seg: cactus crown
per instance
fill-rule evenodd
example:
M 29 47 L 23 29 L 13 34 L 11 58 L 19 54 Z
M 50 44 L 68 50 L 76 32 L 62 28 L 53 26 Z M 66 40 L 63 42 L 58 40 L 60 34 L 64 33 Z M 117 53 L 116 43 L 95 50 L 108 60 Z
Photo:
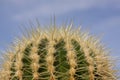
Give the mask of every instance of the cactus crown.
M 82 32 L 80 28 L 76 29 L 72 28 L 72 23 L 71 25 L 63 27 L 51 27 L 47 29 L 43 29 L 39 27 L 35 29 L 31 29 L 30 32 L 28 32 L 27 36 L 23 34 L 22 38 L 17 39 L 9 50 L 6 51 L 6 54 L 2 69 L 0 71 L 0 80 L 116 80 L 115 74 L 113 69 L 110 67 L 112 67 L 111 62 L 109 58 L 107 50 L 105 50 L 103 45 L 101 44 L 100 44 L 99 40 L 92 36 L 91 36 L 86 32 Z

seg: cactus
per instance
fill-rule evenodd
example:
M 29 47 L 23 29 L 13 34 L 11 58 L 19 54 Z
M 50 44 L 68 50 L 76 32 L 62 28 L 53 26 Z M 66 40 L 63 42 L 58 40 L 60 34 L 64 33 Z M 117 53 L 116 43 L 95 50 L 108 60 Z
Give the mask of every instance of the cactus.
M 71 23 L 70 25 L 61 27 L 57 27 L 53 26 L 48 28 L 49 29 L 44 29 L 39 27 L 32 29 L 26 34 L 28 35 L 24 35 L 20 38 L 17 38 L 14 43 L 10 46 L 10 48 L 5 51 L 5 57 L 3 63 L 2 61 L 3 64 L 0 70 L 0 80 L 116 80 L 115 70 L 112 67 L 111 59 L 110 59 L 107 51 L 104 46 L 100 43 L 100 41 L 93 36 L 86 32 L 82 32 L 80 28 L 76 29 L 71 26 L 73 26 Z

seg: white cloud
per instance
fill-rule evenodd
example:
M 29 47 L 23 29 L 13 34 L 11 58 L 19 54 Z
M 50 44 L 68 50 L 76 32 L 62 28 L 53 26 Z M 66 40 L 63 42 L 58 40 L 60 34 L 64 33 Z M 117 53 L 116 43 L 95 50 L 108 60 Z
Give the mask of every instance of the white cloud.
M 2 2 L 7 3 L 11 3 L 13 5 L 18 6 L 16 7 L 21 6 L 28 5 L 29 3 L 33 3 L 38 0 L 5 0 Z
M 66 1 L 68 0 L 62 2 L 62 1 L 51 2 L 49 3 L 45 3 L 38 5 L 34 8 L 30 10 L 26 10 L 25 12 L 22 12 L 14 16 L 14 18 L 19 19 L 25 17 L 23 18 L 27 17 L 31 17 L 39 15 L 41 15 L 41 17 L 44 16 L 48 16 L 52 14 L 54 14 L 58 15 L 63 14 L 70 11 L 78 9 L 76 10 L 84 10 L 90 8 L 89 6 L 92 6 L 92 2 L 91 4 L 89 3 L 90 4 L 84 3 L 81 1 L 76 2 L 74 1 Z
M 30 2 L 26 0 L 27 1 L 23 0 L 22 0 L 18 2 L 18 0 L 16 1 L 17 0 L 12 0 L 14 4 L 20 4 L 15 6 L 18 7 L 20 7 L 22 3 L 23 9 L 24 6 L 24 10 L 20 11 L 20 13 L 19 14 L 15 14 L 13 17 L 13 19 L 20 20 L 24 18 L 24 19 L 26 18 L 37 17 L 35 16 L 45 17 L 50 16 L 54 14 L 56 15 L 60 15 L 71 12 L 72 11 L 76 10 L 81 11 L 88 10 L 94 8 L 107 8 L 111 7 L 115 8 L 113 7 L 117 8 L 115 7 L 119 8 L 118 2 L 119 4 L 120 2 L 120 1 L 116 0 L 110 0 L 112 1 L 104 0 L 61 0 L 57 1 L 59 0 L 54 1 L 56 0 L 51 0 L 51 2 L 49 1 L 50 2 L 45 1 L 47 2 L 38 2 L 37 4 L 37 0 L 34 1 L 36 2 L 30 1 Z M 29 5 L 34 6 L 31 9 L 27 8 L 29 6 L 31 6 Z

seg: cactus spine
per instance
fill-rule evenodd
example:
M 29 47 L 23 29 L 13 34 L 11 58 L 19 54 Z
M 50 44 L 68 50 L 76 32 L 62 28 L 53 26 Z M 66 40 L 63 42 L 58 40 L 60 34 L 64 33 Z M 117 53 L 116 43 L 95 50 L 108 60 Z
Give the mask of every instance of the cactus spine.
M 10 49 L 6 51 L 6 55 L 2 69 L 0 71 L 0 80 L 116 80 L 115 74 L 113 69 L 112 68 L 111 62 L 104 47 L 104 46 L 101 45 L 97 39 L 84 32 L 81 31 L 81 29 L 76 29 L 70 28 L 73 26 L 71 25 L 70 25 L 66 27 L 57 28 L 59 27 L 50 27 L 49 29 L 45 29 L 45 30 L 39 27 L 35 29 L 30 30 L 30 31 L 27 36 L 23 36 L 22 38 L 18 39 L 14 43 Z

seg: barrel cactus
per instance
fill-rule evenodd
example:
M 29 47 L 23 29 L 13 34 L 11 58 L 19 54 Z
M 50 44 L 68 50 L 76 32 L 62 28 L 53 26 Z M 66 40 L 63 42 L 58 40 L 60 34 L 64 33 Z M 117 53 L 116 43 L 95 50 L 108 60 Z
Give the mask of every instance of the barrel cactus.
M 80 28 L 76 29 L 72 27 L 73 25 L 71 24 L 67 26 L 62 25 L 62 27 L 56 27 L 55 25 L 51 25 L 49 28 L 45 28 L 39 27 L 33 29 L 33 28 L 29 30 L 25 36 L 24 34 L 21 38 L 17 38 L 10 47 L 10 48 L 5 51 L 4 60 L 0 63 L 4 63 L 1 65 L 0 74 L 0 80 L 116 80 L 115 70 L 112 67 L 112 62 L 108 54 L 109 53 L 105 48 L 100 42 L 100 41 L 93 36 L 88 34 L 87 32 L 82 32 Z

